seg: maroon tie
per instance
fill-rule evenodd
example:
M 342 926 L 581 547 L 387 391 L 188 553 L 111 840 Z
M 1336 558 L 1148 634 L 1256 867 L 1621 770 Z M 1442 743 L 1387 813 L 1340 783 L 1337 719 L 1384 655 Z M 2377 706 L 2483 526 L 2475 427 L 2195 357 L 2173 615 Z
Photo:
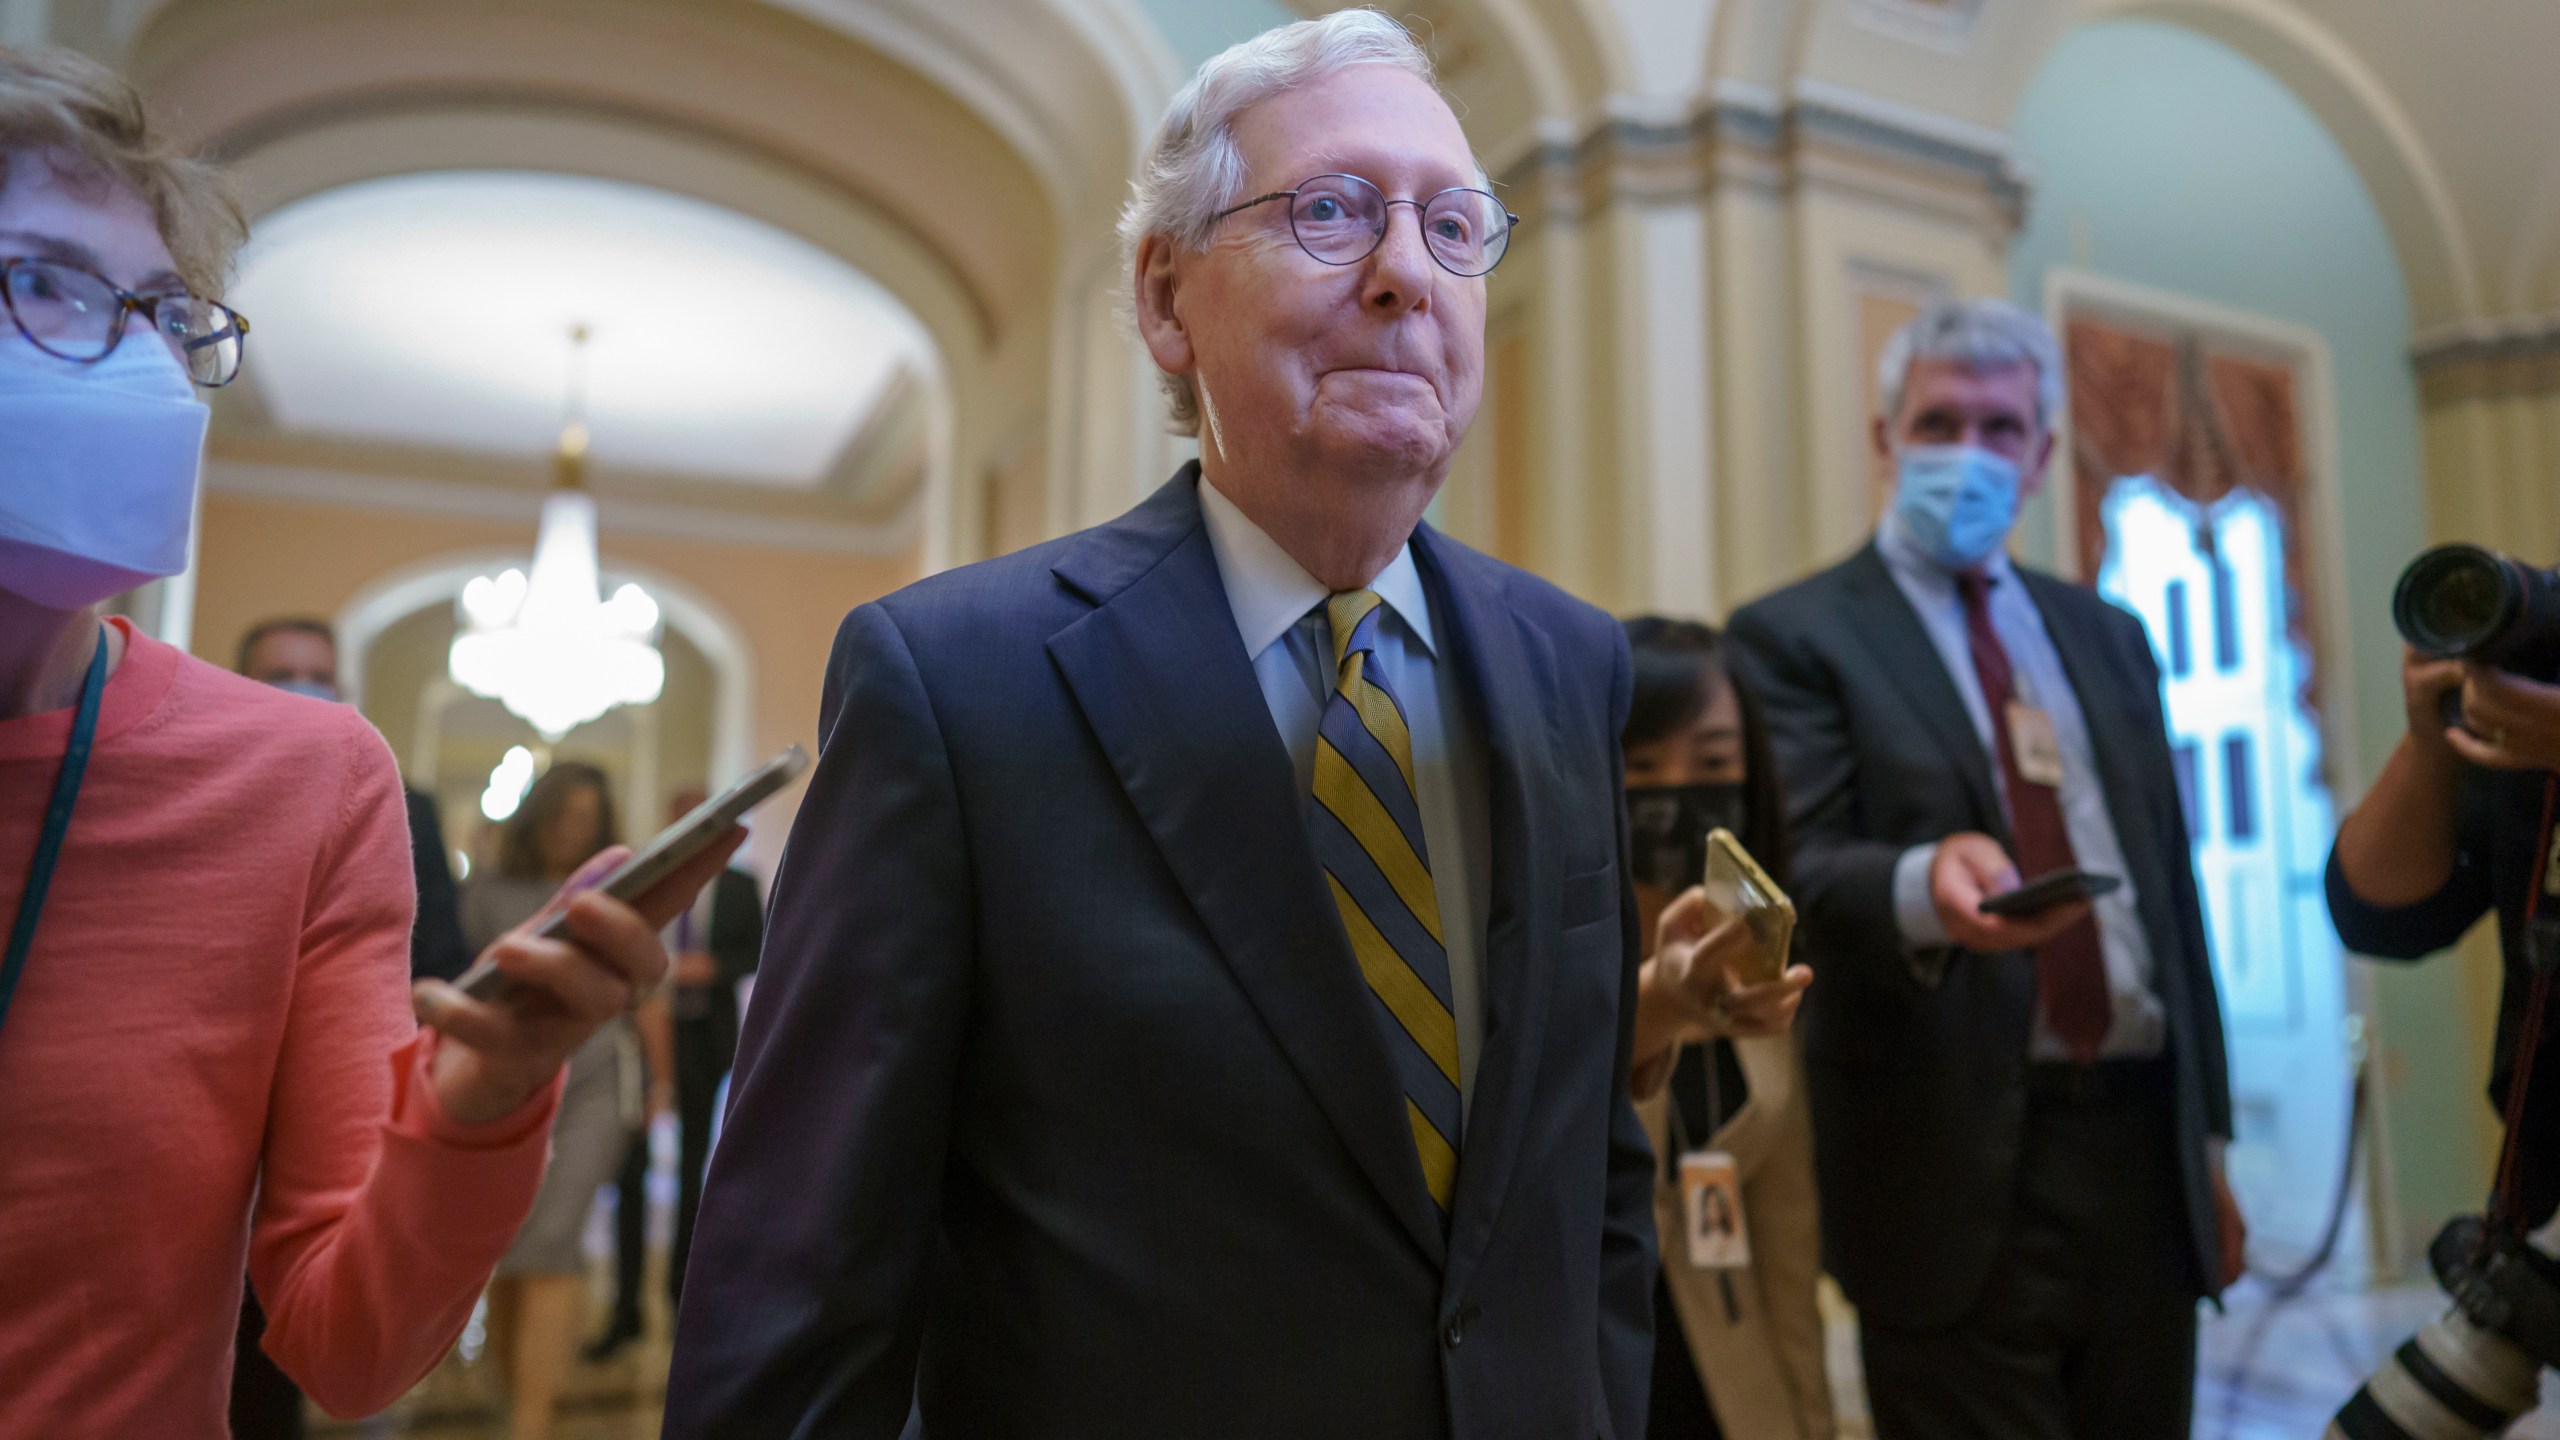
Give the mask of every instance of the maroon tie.
M 1992 727 L 1995 754 L 2004 779 L 2015 862 L 2026 879 L 2077 866 L 2055 788 L 2026 780 L 2017 762 L 2009 723 L 2009 704 L 2014 694 L 2011 662 L 1990 620 L 1987 601 L 1992 581 L 1978 570 L 1967 570 L 1954 577 L 1964 604 L 1972 658 Z M 2083 1064 L 2097 1059 L 2112 1017 L 2098 932 L 2093 917 L 2085 917 L 2035 950 L 2039 996 L 2048 1025 Z

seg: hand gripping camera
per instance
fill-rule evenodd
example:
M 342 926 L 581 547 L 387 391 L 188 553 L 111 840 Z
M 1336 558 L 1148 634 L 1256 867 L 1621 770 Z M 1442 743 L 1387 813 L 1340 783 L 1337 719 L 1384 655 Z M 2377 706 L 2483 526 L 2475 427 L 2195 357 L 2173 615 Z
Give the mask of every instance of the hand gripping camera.
M 2396 583 L 2392 606 L 2395 627 L 2412 647 L 2431 658 L 2472 660 L 2544 682 L 2560 678 L 2560 572 L 2535 568 L 2477 546 L 2456 543 L 2431 548 L 2412 561 Z M 2459 692 L 2447 692 L 2446 724 L 2460 724 Z

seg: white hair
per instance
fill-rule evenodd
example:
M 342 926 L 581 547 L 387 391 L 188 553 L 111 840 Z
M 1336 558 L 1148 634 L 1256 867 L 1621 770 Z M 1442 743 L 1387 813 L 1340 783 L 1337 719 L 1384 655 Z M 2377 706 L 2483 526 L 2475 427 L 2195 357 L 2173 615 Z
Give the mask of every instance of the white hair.
M 1164 236 L 1192 251 L 1205 248 L 1215 217 L 1241 199 L 1248 176 L 1233 133 L 1240 115 L 1260 102 L 1340 70 L 1371 63 L 1392 66 L 1438 87 L 1430 58 L 1401 25 L 1376 9 L 1354 8 L 1275 28 L 1235 45 L 1206 61 L 1169 103 L 1156 140 L 1141 169 L 1117 224 L 1125 271 L 1134 272 L 1137 249 L 1148 236 Z M 1197 391 L 1189 376 L 1161 374 L 1176 433 L 1196 436 L 1201 419 Z
M 2037 371 L 2037 422 L 2049 432 L 2063 404 L 2062 355 L 2050 329 L 2039 316 L 2005 300 L 1987 299 L 1935 300 L 1893 334 L 1880 355 L 1877 376 L 1883 416 L 1889 426 L 1899 415 L 1910 370 L 1915 361 L 1926 359 L 1952 362 L 1977 371 L 2026 363 Z

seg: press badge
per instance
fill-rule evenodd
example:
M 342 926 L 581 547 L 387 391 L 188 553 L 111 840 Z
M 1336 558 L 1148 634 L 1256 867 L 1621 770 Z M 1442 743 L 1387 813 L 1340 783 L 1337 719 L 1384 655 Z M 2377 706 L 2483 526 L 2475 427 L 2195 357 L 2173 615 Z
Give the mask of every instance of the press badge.
M 2058 788 L 2064 780 L 2063 760 L 2055 730 L 2047 710 L 2013 700 L 2007 707 L 2008 727 L 2013 756 L 2020 777 L 2032 784 Z
M 1726 1270 L 1746 1268 L 1751 1264 L 1748 1234 L 1744 1221 L 1738 1169 L 1731 1155 L 1720 1151 L 1691 1151 L 1682 1155 L 1680 1163 L 1680 1187 L 1683 1199 L 1688 1256 L 1693 1269 Z

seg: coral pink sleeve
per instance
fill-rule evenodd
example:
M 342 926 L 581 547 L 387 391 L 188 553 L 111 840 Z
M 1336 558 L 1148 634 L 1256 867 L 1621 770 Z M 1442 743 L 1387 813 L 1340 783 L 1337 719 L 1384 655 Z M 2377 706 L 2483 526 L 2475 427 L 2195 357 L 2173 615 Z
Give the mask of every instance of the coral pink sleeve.
M 294 991 L 273 1086 L 249 1271 L 268 1318 L 265 1348 L 322 1408 L 343 1417 L 385 1408 L 438 1362 L 463 1327 L 477 1296 L 531 1206 L 542 1175 L 559 1083 L 515 1114 L 483 1127 L 459 1127 L 441 1113 L 426 1079 L 436 1036 L 415 1027 L 408 1001 L 408 941 L 415 892 L 403 795 L 392 758 L 379 736 L 350 712 L 339 785 L 312 784 L 280 803 L 306 802 L 312 813 L 279 815 L 278 820 L 323 835 L 311 877 Z

